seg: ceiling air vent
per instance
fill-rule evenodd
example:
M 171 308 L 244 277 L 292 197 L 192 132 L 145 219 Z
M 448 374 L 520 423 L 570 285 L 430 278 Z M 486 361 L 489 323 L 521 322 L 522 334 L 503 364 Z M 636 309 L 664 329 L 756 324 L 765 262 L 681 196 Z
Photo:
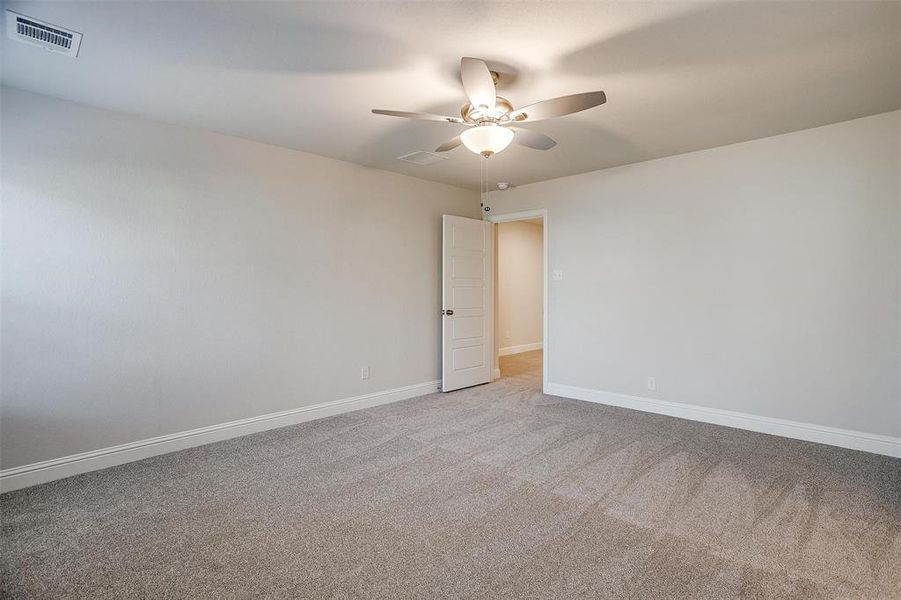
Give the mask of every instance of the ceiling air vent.
M 48 50 L 64 54 L 73 57 L 77 56 L 82 36 L 81 34 L 43 21 L 7 10 L 6 15 L 7 34 L 9 38 L 42 47 Z
M 448 159 L 448 157 L 435 153 L 423 151 L 419 151 L 398 157 L 398 159 L 407 162 L 420 166 L 431 165 Z

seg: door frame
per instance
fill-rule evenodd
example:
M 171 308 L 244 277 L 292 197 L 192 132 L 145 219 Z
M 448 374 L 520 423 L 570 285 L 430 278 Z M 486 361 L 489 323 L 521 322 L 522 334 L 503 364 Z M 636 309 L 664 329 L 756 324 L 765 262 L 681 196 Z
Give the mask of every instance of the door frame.
M 537 217 L 542 217 L 543 257 L 543 315 L 542 366 L 542 393 L 548 393 L 548 359 L 549 355 L 548 290 L 548 212 L 546 208 L 541 208 L 501 214 L 491 214 L 485 215 L 485 220 L 494 223 L 492 238 L 497 242 L 496 224 L 501 223 L 533 219 Z M 492 279 L 493 283 L 491 295 L 492 301 L 492 312 L 495 313 L 497 308 L 497 288 L 498 260 L 496 251 L 492 251 Z M 499 364 L 498 357 L 497 336 L 494 336 L 492 378 L 498 373 Z M 496 314 L 492 317 L 493 328 L 498 319 Z

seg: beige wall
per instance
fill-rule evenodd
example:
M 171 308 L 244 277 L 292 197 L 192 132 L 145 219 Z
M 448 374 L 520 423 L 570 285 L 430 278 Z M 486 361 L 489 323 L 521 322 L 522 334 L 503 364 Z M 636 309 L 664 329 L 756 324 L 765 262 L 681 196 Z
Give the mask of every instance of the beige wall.
M 901 112 L 893 112 L 795 133 L 518 187 L 489 197 L 493 215 L 547 207 L 548 271 L 563 270 L 563 281 L 548 281 L 549 382 L 892 436 L 901 435 L 901 174 Z M 656 377 L 657 391 L 647 389 L 647 377 Z
M 2 467 L 6 468 L 179 431 L 439 379 L 440 241 L 442 212 L 479 218 L 479 199 L 473 192 L 285 149 L 99 110 L 7 88 L 2 90 L 2 320 L 2 412 L 0 416 Z M 371 379 L 360 380 L 362 365 L 371 366 Z
M 497 328 L 500 352 L 508 353 L 520 346 L 542 343 L 543 327 L 543 227 L 540 222 L 526 221 L 514 221 L 497 224 L 498 303 Z

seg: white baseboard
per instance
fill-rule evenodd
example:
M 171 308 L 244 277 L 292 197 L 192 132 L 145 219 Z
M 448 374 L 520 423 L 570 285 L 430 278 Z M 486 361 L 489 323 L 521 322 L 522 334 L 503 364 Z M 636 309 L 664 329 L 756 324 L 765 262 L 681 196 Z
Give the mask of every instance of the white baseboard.
M 295 424 L 433 393 L 438 391 L 439 381 L 431 381 L 409 386 L 287 410 L 137 441 L 7 469 L 0 471 L 0 493 L 11 491 L 54 480 L 180 450 L 267 430 Z
M 901 438 L 842 429 L 812 424 L 686 404 L 553 383 L 548 383 L 546 393 L 553 395 L 659 414 L 730 427 L 857 450 L 894 457 L 901 458 Z
M 516 354 L 531 351 L 543 349 L 543 342 L 537 342 L 535 343 L 525 344 L 500 348 L 499 347 L 498 354 L 499 356 L 503 356 Z

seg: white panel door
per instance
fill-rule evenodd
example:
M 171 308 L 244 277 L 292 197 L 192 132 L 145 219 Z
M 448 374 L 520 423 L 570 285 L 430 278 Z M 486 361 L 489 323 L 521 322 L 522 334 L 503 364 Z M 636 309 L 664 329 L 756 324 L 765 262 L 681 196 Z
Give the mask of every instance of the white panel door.
M 492 231 L 490 222 L 444 214 L 443 218 L 442 359 L 442 391 L 446 392 L 466 387 L 489 382 L 492 368 L 493 338 L 491 291 L 492 278 L 491 273 Z

